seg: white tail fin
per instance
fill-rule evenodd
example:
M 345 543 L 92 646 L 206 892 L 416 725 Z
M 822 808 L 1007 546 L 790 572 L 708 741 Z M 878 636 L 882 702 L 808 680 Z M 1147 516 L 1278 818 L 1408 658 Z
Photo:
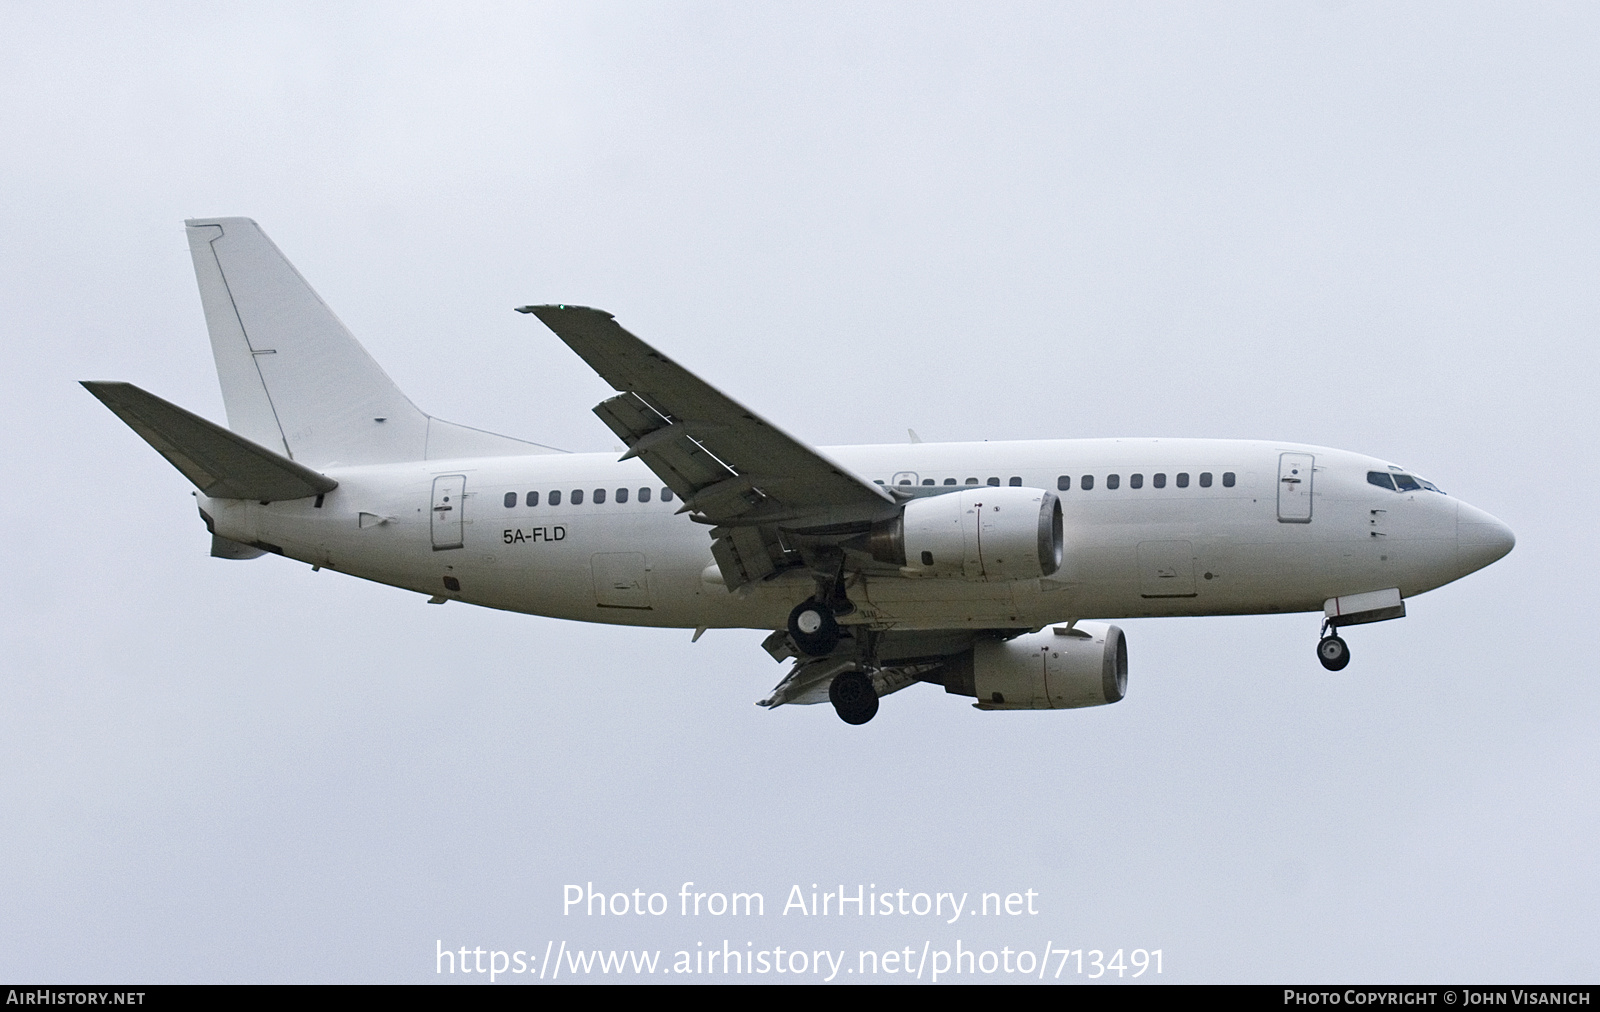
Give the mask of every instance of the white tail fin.
M 314 468 L 460 457 L 521 455 L 554 452 L 551 448 L 434 419 L 417 408 L 396 386 L 253 220 L 241 218 L 187 220 L 188 237 L 231 430 L 255 442 Z

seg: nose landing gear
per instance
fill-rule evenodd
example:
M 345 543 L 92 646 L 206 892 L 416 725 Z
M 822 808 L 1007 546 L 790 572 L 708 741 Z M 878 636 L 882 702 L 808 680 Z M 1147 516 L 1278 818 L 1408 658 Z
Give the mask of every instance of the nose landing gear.
M 1350 652 L 1346 643 L 1338 635 L 1330 635 L 1320 640 L 1317 649 L 1319 660 L 1328 671 L 1338 671 L 1347 666 L 1350 660 Z
M 1318 659 L 1324 668 L 1330 671 L 1340 671 L 1350 663 L 1350 651 L 1344 640 L 1336 634 L 1336 629 L 1325 621 L 1323 628 L 1325 635 L 1320 640 L 1317 646 Z

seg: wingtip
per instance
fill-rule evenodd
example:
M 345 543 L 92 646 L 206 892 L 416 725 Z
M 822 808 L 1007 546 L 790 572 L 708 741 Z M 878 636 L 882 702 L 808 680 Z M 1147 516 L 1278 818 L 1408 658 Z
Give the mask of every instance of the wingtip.
M 80 380 L 79 385 L 98 398 L 102 399 L 113 390 L 120 388 L 125 388 L 132 385 L 122 381 L 102 381 Z
M 259 225 L 254 219 L 241 216 L 218 216 L 210 217 L 187 218 L 183 220 L 187 228 L 198 228 L 212 225 L 245 224 L 260 229 Z
M 537 315 L 541 320 L 545 320 L 548 316 L 556 316 L 570 314 L 594 314 L 609 319 L 614 319 L 614 315 L 604 310 L 591 307 L 568 304 L 546 304 L 516 307 L 515 311 L 520 313 Z

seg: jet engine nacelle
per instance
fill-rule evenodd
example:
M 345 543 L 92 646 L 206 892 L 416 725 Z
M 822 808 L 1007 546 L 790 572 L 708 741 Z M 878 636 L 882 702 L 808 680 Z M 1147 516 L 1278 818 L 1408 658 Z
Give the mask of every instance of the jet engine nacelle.
M 1014 486 L 976 486 L 907 502 L 900 516 L 877 526 L 871 533 L 870 550 L 875 559 L 904 567 L 906 574 L 991 581 L 1037 578 L 1053 574 L 1062 564 L 1064 549 L 1063 513 L 1055 492 Z
M 1103 705 L 1121 700 L 1126 693 L 1128 666 L 1126 642 L 1120 627 L 1098 623 L 1078 623 L 1070 629 L 1059 627 L 1005 641 L 979 641 L 972 650 L 954 659 L 941 671 L 947 692 L 975 696 L 979 709 L 1052 709 Z

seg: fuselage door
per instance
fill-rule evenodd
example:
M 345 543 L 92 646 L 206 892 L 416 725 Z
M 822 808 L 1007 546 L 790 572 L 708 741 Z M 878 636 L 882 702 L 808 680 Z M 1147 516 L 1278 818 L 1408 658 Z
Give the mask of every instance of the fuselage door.
M 1196 596 L 1192 546 L 1190 541 L 1146 541 L 1138 543 L 1137 552 L 1140 574 L 1141 597 L 1149 598 L 1187 598 Z
M 1278 486 L 1278 520 L 1285 523 L 1308 523 L 1312 521 L 1314 456 L 1306 453 L 1286 452 L 1280 455 L 1280 462 Z
M 592 570 L 597 603 L 600 607 L 650 609 L 652 605 L 648 582 L 646 557 L 641 553 L 597 553 L 592 556 Z
M 434 478 L 431 514 L 432 544 L 434 551 L 463 548 L 463 516 L 465 475 L 447 475 Z

